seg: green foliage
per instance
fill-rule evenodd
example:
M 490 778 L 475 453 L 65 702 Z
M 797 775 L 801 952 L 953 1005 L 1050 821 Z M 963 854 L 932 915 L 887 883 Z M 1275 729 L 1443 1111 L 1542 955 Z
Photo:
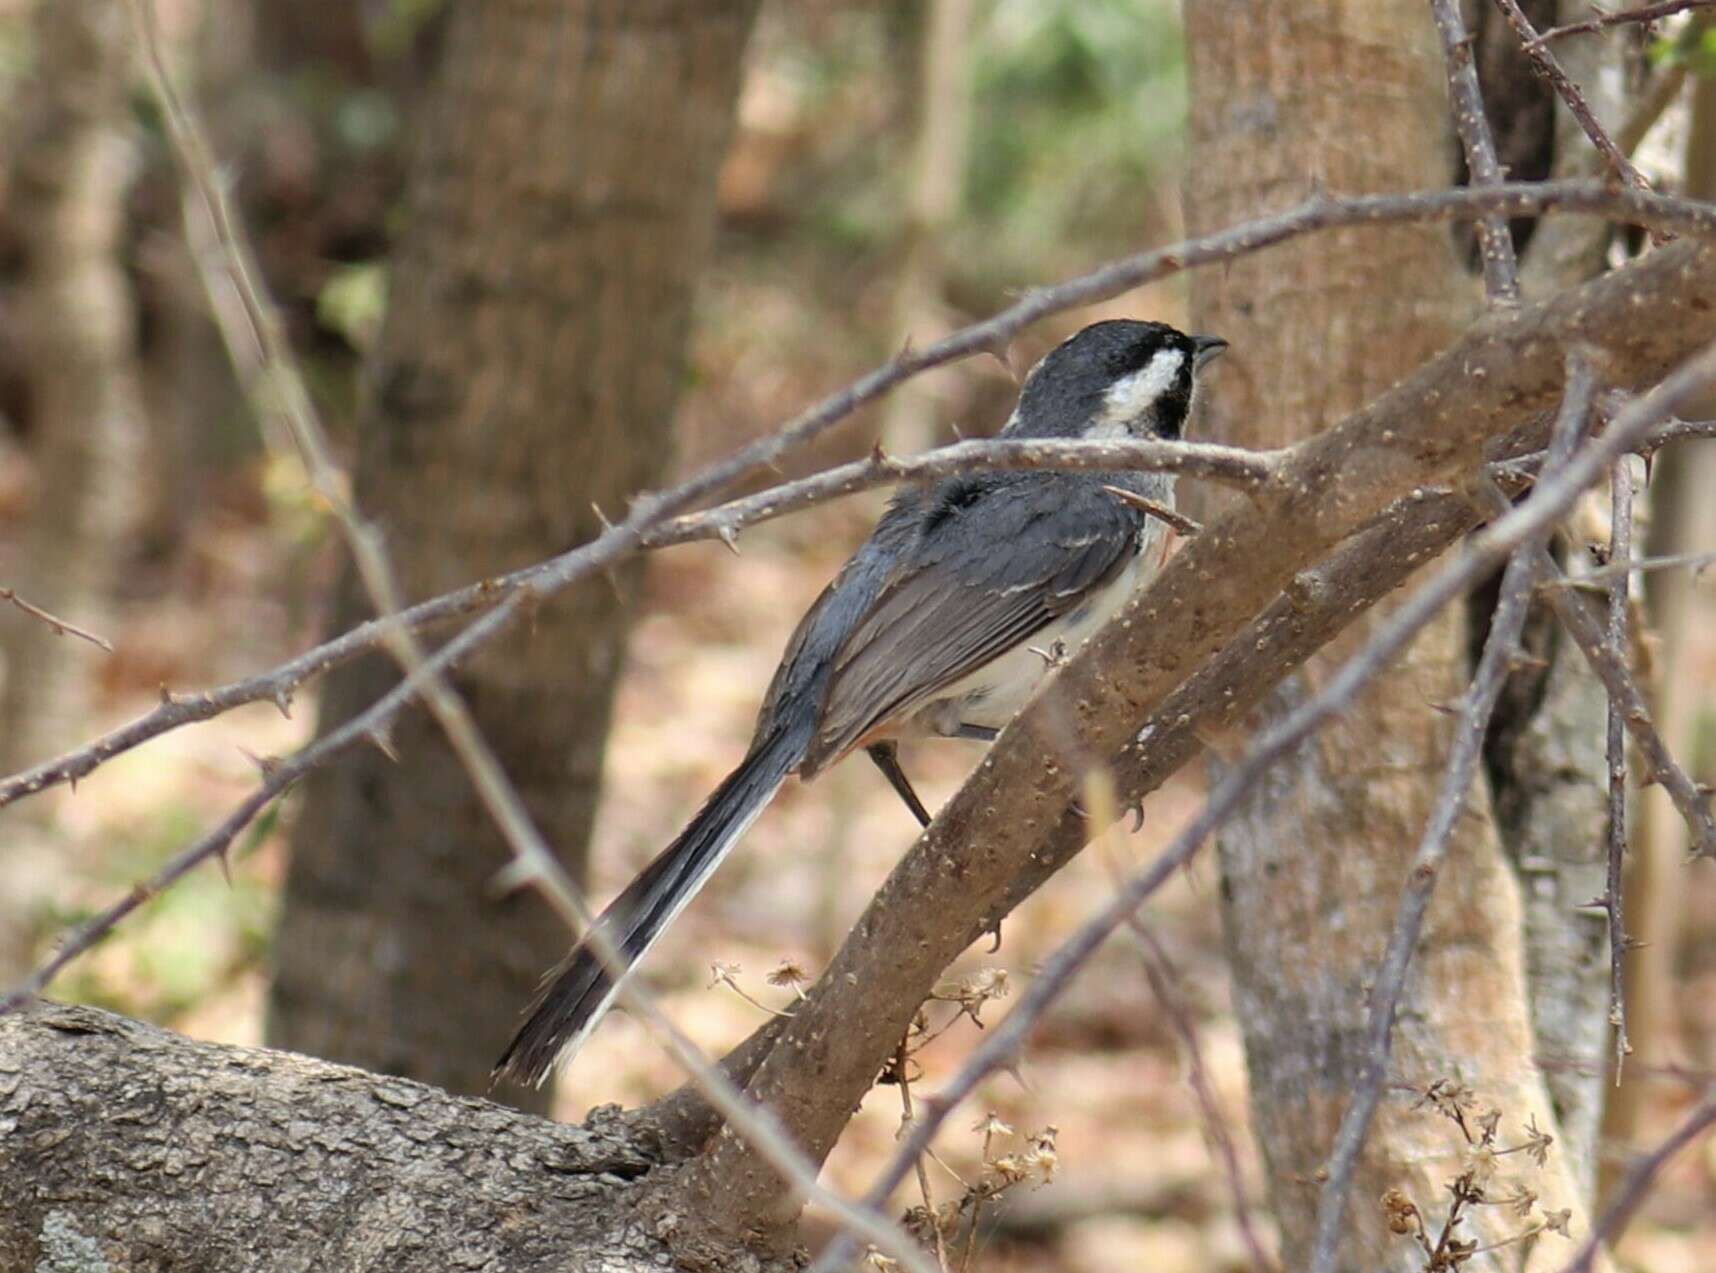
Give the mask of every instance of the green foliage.
M 962 245 L 961 257 L 978 260 L 1002 278 L 1013 273 L 1010 262 L 1037 260 L 1064 244 L 1069 261 L 1092 259 L 1131 242 L 1146 219 L 1143 200 L 1177 160 L 1186 107 L 1183 37 L 1173 8 L 1127 0 L 1082 0 L 1078 5 L 1043 5 L 1032 0 L 997 0 L 978 33 L 974 82 L 974 131 L 966 182 L 971 242 Z
M 351 265 L 333 266 L 316 299 L 316 318 L 322 327 L 339 333 L 356 351 L 368 354 L 385 315 L 387 288 L 386 266 L 378 260 Z
M 1082 0 L 1073 6 L 1030 0 L 980 0 L 970 38 L 971 130 L 962 176 L 962 204 L 941 248 L 946 294 L 959 310 L 992 309 L 1010 290 L 1075 270 L 1164 234 L 1162 195 L 1177 179 L 1185 111 L 1184 44 L 1177 6 L 1170 0 Z M 749 236 L 750 269 L 789 277 L 798 296 L 813 277 L 824 302 L 852 315 L 855 296 L 895 275 L 906 238 L 925 37 L 922 5 L 765 8 L 752 51 L 740 132 L 762 164 L 740 166 L 754 178 L 735 225 Z
M 236 972 L 259 965 L 266 952 L 277 902 L 274 885 L 239 867 L 239 862 L 278 827 L 278 804 L 265 811 L 234 855 L 230 885 L 217 864 L 206 864 L 140 907 L 125 923 L 112 949 L 75 964 L 56 988 L 64 997 L 164 1024 L 228 987 Z M 205 815 L 185 805 L 172 804 L 128 832 L 115 833 L 94 880 L 92 894 L 104 902 L 153 872 L 205 830 Z M 50 916 L 49 930 L 59 931 L 89 919 L 94 910 L 79 905 Z
M 1684 65 L 1692 74 L 1704 77 L 1716 77 L 1716 25 L 1689 23 L 1675 34 L 1659 38 L 1650 46 L 1651 60 L 1662 66 Z

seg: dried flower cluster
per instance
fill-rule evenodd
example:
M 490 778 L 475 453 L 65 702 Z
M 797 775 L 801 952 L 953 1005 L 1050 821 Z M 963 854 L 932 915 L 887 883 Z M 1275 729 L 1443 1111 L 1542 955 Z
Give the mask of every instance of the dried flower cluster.
M 1456 1125 L 1466 1143 L 1459 1174 L 1448 1184 L 1451 1205 L 1433 1238 L 1422 1210 L 1401 1189 L 1388 1189 L 1379 1200 L 1390 1233 L 1413 1239 L 1425 1254 L 1422 1273 L 1453 1273 L 1478 1254 L 1526 1241 L 1548 1231 L 1570 1238 L 1571 1210 L 1541 1211 L 1538 1196 L 1526 1174 L 1507 1174 L 1504 1159 L 1521 1154 L 1539 1169 L 1545 1167 L 1554 1138 L 1537 1126 L 1533 1116 L 1526 1119 L 1524 1140 L 1512 1145 L 1499 1144 L 1503 1111 L 1480 1103 L 1472 1089 L 1458 1080 L 1436 1080 L 1422 1092 L 1415 1108 L 1430 1108 Z M 1477 1206 L 1500 1206 L 1528 1223 L 1520 1232 L 1483 1246 L 1477 1239 L 1459 1237 L 1460 1226 Z

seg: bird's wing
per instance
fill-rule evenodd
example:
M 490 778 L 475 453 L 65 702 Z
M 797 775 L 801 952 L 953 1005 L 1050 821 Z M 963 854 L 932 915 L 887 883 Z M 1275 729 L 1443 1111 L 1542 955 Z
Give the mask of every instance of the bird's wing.
M 1031 475 L 957 480 L 943 485 L 922 506 L 917 534 L 836 657 L 805 772 L 812 773 L 854 746 L 878 724 L 920 703 L 1023 642 L 1113 580 L 1135 553 L 1141 516 L 1088 475 Z

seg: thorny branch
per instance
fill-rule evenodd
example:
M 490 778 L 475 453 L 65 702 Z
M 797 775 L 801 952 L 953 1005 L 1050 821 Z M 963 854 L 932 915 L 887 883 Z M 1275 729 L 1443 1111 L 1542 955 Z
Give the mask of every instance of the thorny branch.
M 1626 725 L 1622 702 L 1612 691 L 1608 697 L 1606 724 L 1606 759 L 1608 790 L 1606 841 L 1606 886 L 1601 900 L 1606 914 L 1609 939 L 1610 969 L 1609 1023 L 1614 1032 L 1614 1082 L 1619 1085 L 1625 1058 L 1631 1050 L 1626 1027 L 1623 965 L 1628 944 L 1624 923 L 1624 861 L 1628 842 Z M 1608 560 L 1629 560 L 1632 550 L 1633 514 L 1633 483 L 1630 457 L 1622 456 L 1611 467 L 1611 531 Z M 1627 665 L 1629 623 L 1630 573 L 1622 571 L 1609 584 L 1606 647 L 1613 664 Z
M 223 322 L 222 330 L 241 375 L 250 363 L 276 394 L 313 486 L 335 513 L 367 594 L 383 619 L 378 638 L 405 673 L 400 689 L 412 683 L 437 721 L 515 857 L 511 882 L 538 887 L 574 930 L 596 934 L 592 946 L 617 975 L 622 965 L 606 934 L 595 928 L 593 913 L 539 831 L 463 701 L 441 674 L 450 661 L 427 658 L 414 632 L 393 618 L 403 606 L 392 567 L 377 530 L 364 521 L 348 498 L 350 483 L 335 461 L 275 306 L 258 281 L 249 247 L 221 187 L 200 123 L 179 97 L 167 70 L 156 27 L 152 0 L 131 0 L 131 10 L 152 86 L 164 114 L 189 189 L 200 201 L 214 231 L 220 262 L 248 318 L 254 350 L 247 349 L 239 332 Z M 926 1262 L 904 1233 L 882 1218 L 865 1215 L 825 1186 L 773 1117 L 748 1103 L 732 1080 L 677 1032 L 642 988 L 622 982 L 619 993 L 739 1134 L 803 1193 L 831 1208 L 847 1232 L 864 1234 L 916 1273 L 930 1273 Z M 215 832 L 227 843 L 276 793 L 269 785 L 293 781 L 307 770 L 305 749 L 295 770 L 284 765 Z M 473 646 L 506 624 L 526 594 L 521 590 L 447 646 Z M 363 734 L 385 747 L 385 730 L 373 726 Z M 135 890 L 127 902 L 133 906 L 144 900 Z M 15 993 L 0 1010 L 19 1001 Z M 226 310 L 214 303 L 217 320 Z
M 1440 787 L 1424 831 L 1409 866 L 1407 880 L 1372 993 L 1365 1048 L 1354 1095 L 1336 1133 L 1319 1202 L 1310 1266 L 1311 1273 L 1326 1273 L 1334 1267 L 1347 1198 L 1363 1145 L 1380 1099 L 1388 1068 L 1395 1015 L 1434 889 L 1478 765 L 1492 715 L 1515 658 L 1538 572 L 1535 536 L 1521 541 L 1508 560 L 1488 637 L 1467 693 Z M 1551 477 L 1566 462 L 1584 429 L 1594 392 L 1590 371 L 1582 360 L 1570 357 L 1565 392 L 1544 473 Z M 1503 507 L 1508 501 L 1497 491 L 1494 498 Z M 1538 535 L 1553 533 L 1553 524 Z
M 1465 26 L 1457 0 L 1432 0 L 1433 15 L 1443 46 L 1453 118 L 1464 151 L 1472 185 L 1485 188 L 1499 185 L 1504 179 L 1484 105 L 1472 47 L 1472 38 Z M 1517 261 L 1507 218 L 1490 213 L 1476 223 L 1486 292 L 1493 304 L 1517 305 L 1520 294 Z
M 1604 1245 L 1616 1242 L 1649 1192 L 1656 1177 L 1672 1158 L 1688 1145 L 1716 1125 L 1716 1091 L 1713 1091 L 1656 1147 L 1636 1160 L 1629 1169 L 1612 1205 L 1594 1225 L 1576 1254 L 1560 1273 L 1590 1273 L 1597 1255 Z
M 1602 154 L 1625 185 L 1638 192 L 1648 189 L 1648 182 L 1598 121 L 1579 87 L 1568 75 L 1556 57 L 1545 45 L 1516 0 L 1496 0 L 1537 74 L 1552 86 L 1593 144 Z
M 868 1208 L 882 1206 L 951 1113 L 983 1079 L 1012 1060 L 1039 1019 L 1098 948 L 1174 873 L 1189 863 L 1205 839 L 1221 826 L 1268 770 L 1350 701 L 1440 609 L 1516 550 L 1548 531 L 1615 458 L 1633 447 L 1653 425 L 1716 377 L 1716 347 L 1712 346 L 1625 407 L 1605 431 L 1576 453 L 1562 469 L 1539 482 L 1529 497 L 1473 539 L 1464 555 L 1442 568 L 1380 626 L 1367 644 L 1315 695 L 1262 735 L 1210 795 L 1202 809 L 1149 866 L 1128 879 L 1109 905 L 1092 917 L 1048 958 L 1015 1009 L 999 1023 L 926 1111 L 862 1200 Z M 848 1240 L 835 1241 L 812 1268 L 812 1273 L 834 1273 L 852 1253 Z
M 1592 4 L 1596 14 L 1592 18 L 1550 29 L 1532 37 L 1527 46 L 1542 44 L 1571 35 L 1593 33 L 1624 24 L 1649 24 L 1680 13 L 1716 5 L 1716 0 L 1661 0 L 1657 3 L 1645 4 L 1618 11 L 1604 11 Z
M 93 644 L 109 653 L 113 652 L 113 645 L 103 637 L 57 616 L 20 597 L 11 587 L 0 587 L 0 601 L 9 602 L 26 614 L 44 623 L 58 636 L 73 636 Z
M 1689 829 L 1693 854 L 1716 860 L 1716 816 L 1712 813 L 1710 792 L 1700 787 L 1674 757 L 1653 724 L 1646 700 L 1624 656 L 1617 656 L 1609 647 L 1604 625 L 1578 590 L 1568 586 L 1559 567 L 1545 549 L 1540 555 L 1546 580 L 1553 585 L 1542 590 L 1562 626 L 1578 644 L 1586 660 L 1619 707 L 1627 729 L 1645 765 L 1643 783 L 1661 782 Z
M 1034 292 L 991 318 L 965 328 L 919 351 L 908 350 L 789 420 L 784 426 L 666 492 L 639 495 L 626 518 L 596 539 L 555 558 L 424 601 L 386 619 L 372 620 L 267 672 L 194 695 L 176 696 L 148 714 L 83 746 L 0 781 L 0 807 L 58 784 L 78 781 L 111 758 L 182 725 L 207 720 L 241 705 L 267 700 L 288 711 L 294 690 L 313 677 L 381 645 L 395 625 L 415 632 L 484 610 L 523 590 L 536 603 L 642 549 L 716 537 L 729 539 L 747 525 L 848 493 L 899 480 L 902 469 L 923 480 L 940 474 L 946 453 L 996 444 L 968 442 L 912 458 L 873 457 L 812 478 L 689 517 L 680 514 L 799 448 L 899 383 L 919 373 L 984 351 L 1003 349 L 1018 333 L 1041 318 L 1116 295 L 1185 269 L 1236 259 L 1300 235 L 1345 226 L 1468 218 L 1490 212 L 1519 216 L 1554 208 L 1716 238 L 1716 206 L 1650 193 L 1613 190 L 1593 182 L 1554 182 L 1340 199 L 1320 195 L 1285 211 L 1199 238 L 1114 261 L 1078 278 Z M 1184 472 L 1245 482 L 1243 466 L 1230 466 L 1213 453 L 1246 454 L 1236 448 L 1211 448 L 1200 458 L 1185 450 Z M 1149 443 L 1128 443 L 1115 446 L 1151 448 Z

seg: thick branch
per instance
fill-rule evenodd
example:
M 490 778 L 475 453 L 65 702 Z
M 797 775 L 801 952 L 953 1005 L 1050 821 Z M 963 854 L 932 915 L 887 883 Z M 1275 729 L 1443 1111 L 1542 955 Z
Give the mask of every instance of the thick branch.
M 74 1267 L 47 1258 L 91 1243 L 116 1268 L 193 1268 L 230 1273 L 268 1273 L 281 1269 L 613 1269 L 618 1273 L 663 1267 L 652 1237 L 627 1224 L 627 1198 L 657 1165 L 654 1146 L 615 1126 L 562 1126 L 490 1103 L 293 1054 L 202 1044 L 104 1012 L 42 1003 L 0 1021 L 0 1268 Z
M 815 1157 L 825 1153 L 935 979 L 978 924 L 996 913 L 1012 880 L 1028 872 L 1079 790 L 1081 758 L 1112 756 L 1171 691 L 1341 540 L 1411 491 L 1478 471 L 1486 441 L 1553 407 L 1562 387 L 1562 350 L 1579 342 L 1593 346 L 1605 381 L 1634 386 L 1652 381 L 1716 334 L 1716 312 L 1703 295 L 1716 279 L 1716 256 L 1679 246 L 1571 293 L 1493 320 L 1349 420 L 1293 449 L 1264 500 L 1265 513 L 1239 509 L 1210 527 L 1170 563 L 1152 588 L 1103 631 L 1010 726 L 971 779 L 891 876 L 751 1084 L 750 1093 L 775 1109 Z M 726 1135 L 688 1174 L 687 1188 L 714 1213 L 776 1226 L 790 1217 L 769 1174 L 737 1141 Z M 1660 320 L 1642 325 L 1630 317 L 1645 296 L 1662 309 Z M 1250 675 L 1273 680 L 1271 669 L 1255 668 Z

